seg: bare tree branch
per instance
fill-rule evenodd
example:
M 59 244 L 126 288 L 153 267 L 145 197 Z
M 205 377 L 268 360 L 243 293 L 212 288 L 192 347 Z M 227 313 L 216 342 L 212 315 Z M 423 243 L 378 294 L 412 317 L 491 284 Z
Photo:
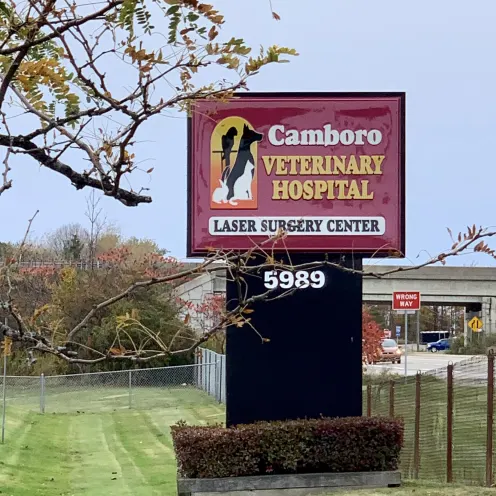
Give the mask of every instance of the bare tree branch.
M 269 243 L 262 244 L 251 251 L 242 255 L 235 254 L 223 255 L 217 252 L 209 259 L 198 265 L 172 274 L 136 282 L 123 291 L 95 305 L 75 327 L 65 336 L 63 345 L 58 346 L 44 336 L 38 333 L 20 331 L 8 326 L 0 327 L 5 334 L 38 352 L 51 354 L 69 363 L 94 364 L 107 360 L 145 362 L 175 354 L 186 353 L 193 350 L 229 325 L 240 327 L 247 326 L 258 333 L 250 321 L 249 314 L 250 307 L 259 302 L 268 302 L 290 296 L 299 290 L 294 287 L 279 294 L 270 289 L 258 294 L 247 297 L 245 276 L 258 276 L 261 270 L 289 270 L 294 271 L 327 266 L 366 277 L 382 278 L 397 272 L 414 270 L 437 263 L 444 263 L 447 258 L 457 256 L 470 249 L 496 257 L 495 252 L 486 245 L 485 240 L 494 236 L 496 232 L 474 227 L 469 227 L 466 234 L 458 236 L 451 249 L 420 264 L 406 267 L 397 267 L 380 272 L 356 270 L 325 259 L 309 263 L 295 265 L 291 263 L 276 262 L 273 251 L 264 247 Z M 132 344 L 133 349 L 120 352 L 97 350 L 87 346 L 77 340 L 78 335 L 100 311 L 127 297 L 139 289 L 151 288 L 156 285 L 182 281 L 186 278 L 219 271 L 228 271 L 239 288 L 237 304 L 231 311 L 224 310 L 216 323 L 192 340 L 187 347 L 175 348 L 175 343 L 182 335 L 181 328 L 176 331 L 169 342 L 165 342 L 158 331 L 148 328 L 135 318 L 124 318 L 117 328 L 116 340 L 120 343 L 119 331 L 123 333 Z M 95 357 L 89 358 L 78 357 L 77 353 L 66 348 L 71 345 L 83 348 Z M 266 259 L 256 266 L 250 261 L 254 253 L 265 253 Z M 141 330 L 142 338 L 141 343 L 136 343 L 127 329 Z M 284 238 L 284 233 L 277 233 L 277 242 Z M 260 339 L 265 340 L 263 336 L 259 335 Z
M 2 174 L 3 182 L 0 188 L 0 196 L 4 192 L 12 187 L 12 180 L 8 180 L 8 175 L 11 170 L 9 163 L 9 158 L 12 151 L 12 145 L 10 144 L 7 148 L 6 154 L 3 163 L 4 167 L 4 171 Z M 4 113 L 2 111 L 2 121 L 5 128 L 8 134 L 10 135 L 10 130 Z
M 103 8 L 89 15 L 65 22 L 62 27 L 56 29 L 51 33 L 23 44 L 1 49 L 0 51 L 0 55 L 9 55 L 18 52 L 28 50 L 36 46 L 59 37 L 72 28 L 78 26 L 86 24 L 91 21 L 96 20 L 101 20 L 103 16 L 123 3 L 123 0 L 114 0 L 116 1 L 111 1 Z
M 31 2 L 27 8 L 13 3 L 6 4 L 5 24 L 0 24 L 0 107 L 4 109 L 7 120 L 14 117 L 10 111 L 20 105 L 31 118 L 21 134 L 15 132 L 0 135 L 0 145 L 7 148 L 8 158 L 14 162 L 18 153 L 26 154 L 55 173 L 66 176 L 77 189 L 85 187 L 96 189 L 128 206 L 151 202 L 151 196 L 143 194 L 145 187 L 122 187 L 123 178 L 131 185 L 131 174 L 134 178 L 141 169 L 137 166 L 144 159 L 134 156 L 133 147 L 146 132 L 143 125 L 151 119 L 172 110 L 189 111 L 198 99 L 225 99 L 237 89 L 245 87 L 247 79 L 267 64 L 281 62 L 282 55 L 296 55 L 296 51 L 275 45 L 257 56 L 250 56 L 250 50 L 241 39 L 229 35 L 224 42 L 216 40 L 224 23 L 223 16 L 210 5 L 188 0 L 178 0 L 165 9 L 149 9 L 148 2 L 138 3 L 107 0 L 93 13 L 77 2 L 59 6 L 55 0 L 43 2 Z M 197 75 L 198 70 L 214 65 L 233 75 L 232 81 L 226 78 L 205 85 Z M 152 17 L 169 26 L 167 44 L 157 44 L 157 37 L 153 37 Z M 82 152 L 68 161 L 64 156 L 68 150 Z M 121 70 L 126 72 L 127 85 L 122 87 Z M 87 128 L 90 123 L 97 132 L 90 135 Z M 117 68 L 108 73 L 109 62 Z M 41 126 L 31 124 L 40 120 Z
M 108 181 L 102 182 L 85 174 L 78 173 L 69 166 L 59 160 L 52 158 L 46 151 L 41 149 L 31 141 L 27 140 L 23 136 L 11 137 L 4 135 L 0 135 L 0 146 L 12 146 L 20 148 L 45 167 L 64 176 L 70 180 L 72 185 L 79 189 L 86 187 L 90 187 L 101 191 L 107 195 L 113 192 L 113 185 L 110 185 Z M 130 191 L 119 188 L 113 197 L 127 206 L 136 206 L 142 203 L 151 203 L 152 200 L 150 196 L 143 195 Z
M 51 13 L 55 6 L 56 0 L 47 0 L 43 8 L 40 12 L 40 18 L 35 23 L 30 26 L 26 37 L 28 41 L 24 46 L 17 51 L 17 54 L 14 59 L 2 80 L 0 86 L 0 110 L 1 110 L 7 90 L 13 79 L 22 61 L 27 55 L 30 48 L 29 43 L 31 43 L 41 29 L 47 22 L 47 16 Z

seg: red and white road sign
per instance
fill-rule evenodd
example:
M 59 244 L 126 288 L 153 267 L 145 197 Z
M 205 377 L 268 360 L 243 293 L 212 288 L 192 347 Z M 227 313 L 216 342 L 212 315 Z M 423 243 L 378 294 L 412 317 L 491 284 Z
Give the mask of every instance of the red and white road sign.
M 406 310 L 413 310 L 411 311 L 419 310 L 421 301 L 420 292 L 416 291 L 399 291 L 393 293 L 392 308 L 397 311 Z

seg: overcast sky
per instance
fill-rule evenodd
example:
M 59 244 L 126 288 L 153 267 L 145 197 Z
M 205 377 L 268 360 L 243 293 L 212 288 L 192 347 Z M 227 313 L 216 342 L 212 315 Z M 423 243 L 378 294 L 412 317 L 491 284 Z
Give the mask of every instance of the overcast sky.
M 414 263 L 451 245 L 446 229 L 464 230 L 467 224 L 494 225 L 496 161 L 490 150 L 496 141 L 495 30 L 496 2 L 492 0 L 446 0 L 406 2 L 399 0 L 319 0 L 312 2 L 297 0 L 271 0 L 282 21 L 272 21 L 268 0 L 215 0 L 215 4 L 226 17 L 225 34 L 244 38 L 253 46 L 275 44 L 295 47 L 300 55 L 289 64 L 273 65 L 252 80 L 249 87 L 255 91 L 407 91 L 407 255 Z M 108 217 L 120 225 L 123 234 L 151 238 L 177 256 L 184 257 L 186 242 L 186 119 L 160 118 L 149 131 L 146 154 L 155 168 L 150 186 L 154 204 L 131 208 L 106 198 L 102 202 Z M 36 237 L 68 222 L 84 222 L 85 198 L 89 191 L 76 191 L 67 180 L 39 167 L 34 161 L 25 161 L 13 171 L 14 187 L 0 198 L 2 217 L 2 240 L 17 240 L 22 237 L 28 219 L 36 209 L 41 210 L 33 230 Z M 457 265 L 471 264 L 490 265 L 490 258 L 467 256 L 455 261 Z

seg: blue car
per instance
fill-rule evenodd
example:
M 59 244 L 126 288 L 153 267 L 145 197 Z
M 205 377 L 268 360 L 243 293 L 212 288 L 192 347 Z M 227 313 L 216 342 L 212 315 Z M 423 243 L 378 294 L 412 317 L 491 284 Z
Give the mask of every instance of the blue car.
M 427 344 L 427 351 L 434 352 L 434 353 L 440 351 L 448 350 L 450 348 L 450 344 L 448 339 L 441 339 L 435 342 Z

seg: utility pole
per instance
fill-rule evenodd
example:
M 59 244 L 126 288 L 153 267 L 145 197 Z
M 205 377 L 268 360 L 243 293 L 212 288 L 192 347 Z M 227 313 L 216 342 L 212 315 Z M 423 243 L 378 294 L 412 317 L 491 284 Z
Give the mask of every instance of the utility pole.
M 417 314 L 417 344 L 416 349 L 418 353 L 420 350 L 420 310 L 416 312 Z

